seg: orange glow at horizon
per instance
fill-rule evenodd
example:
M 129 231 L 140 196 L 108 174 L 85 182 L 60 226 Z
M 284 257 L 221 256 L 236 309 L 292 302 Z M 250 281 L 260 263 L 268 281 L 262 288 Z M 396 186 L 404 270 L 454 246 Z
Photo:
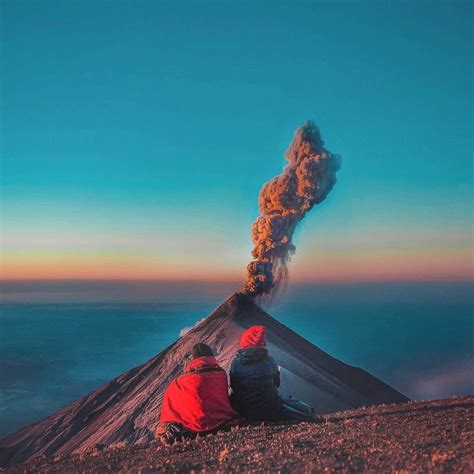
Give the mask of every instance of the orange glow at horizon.
M 136 254 L 72 253 L 68 251 L 63 253 L 45 252 L 25 252 L 4 254 L 0 263 L 0 278 L 5 280 L 38 279 L 90 279 L 105 280 L 109 279 L 144 280 L 210 280 L 245 281 L 245 262 L 240 263 L 237 258 L 211 261 L 197 257 L 191 260 L 180 260 L 144 254 Z M 329 250 L 310 253 L 306 252 L 296 256 L 290 264 L 290 281 L 301 282 L 342 282 L 383 280 L 387 281 L 414 280 L 474 280 L 473 252 L 469 247 L 445 249 L 419 249 Z
M 12 256 L 4 256 L 0 266 L 0 279 L 24 280 L 29 279 L 89 279 L 106 280 L 113 279 L 136 280 L 159 279 L 174 280 L 207 279 L 211 276 L 224 280 L 234 280 L 237 276 L 235 271 L 222 268 L 218 269 L 215 265 L 203 263 L 197 265 L 192 262 L 171 262 L 159 259 L 154 256 L 138 255 L 81 255 L 59 254 L 54 255 L 32 254 L 23 254 Z M 242 278 L 245 273 L 242 269 Z
M 379 249 L 362 251 L 332 252 L 315 254 L 311 264 L 302 264 L 300 268 L 295 271 L 295 280 L 302 281 L 311 280 L 333 282 L 378 280 L 383 281 L 420 280 L 474 280 L 473 252 L 470 248 L 448 249 L 443 250 L 419 248 L 417 249 Z

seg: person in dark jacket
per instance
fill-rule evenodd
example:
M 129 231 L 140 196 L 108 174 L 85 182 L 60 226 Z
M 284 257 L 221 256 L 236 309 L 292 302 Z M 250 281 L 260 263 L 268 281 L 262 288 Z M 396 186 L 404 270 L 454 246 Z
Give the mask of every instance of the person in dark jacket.
M 240 349 L 232 361 L 230 371 L 230 384 L 232 389 L 231 404 L 236 411 L 247 419 L 270 421 L 284 418 L 283 404 L 277 389 L 280 384 L 280 371 L 274 360 L 268 353 L 266 347 L 265 326 L 252 326 L 243 333 L 240 340 Z

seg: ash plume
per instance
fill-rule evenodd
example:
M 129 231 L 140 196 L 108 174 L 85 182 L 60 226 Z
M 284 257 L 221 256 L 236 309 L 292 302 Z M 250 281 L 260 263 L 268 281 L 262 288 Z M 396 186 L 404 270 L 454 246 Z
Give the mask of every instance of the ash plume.
M 270 295 L 286 284 L 288 273 L 287 263 L 296 250 L 292 238 L 297 225 L 313 207 L 324 200 L 336 182 L 336 174 L 341 164 L 340 157 L 326 150 L 318 128 L 312 121 L 308 121 L 295 132 L 295 136 L 284 156 L 288 163 L 280 174 L 265 184 L 259 194 L 259 216 L 252 225 L 252 239 L 254 246 L 252 252 L 253 260 L 247 265 L 247 281 L 242 291 L 248 296 L 255 297 Z

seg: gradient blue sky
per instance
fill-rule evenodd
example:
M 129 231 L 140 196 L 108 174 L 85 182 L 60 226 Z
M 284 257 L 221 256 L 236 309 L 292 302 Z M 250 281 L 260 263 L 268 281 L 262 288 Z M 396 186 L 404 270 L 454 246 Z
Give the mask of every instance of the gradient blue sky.
M 342 155 L 343 167 L 330 198 L 308 216 L 296 235 L 297 252 L 290 272 L 299 280 L 430 279 L 463 279 L 472 277 L 473 103 L 473 2 L 141 2 L 3 1 L 2 159 L 3 278 L 128 278 L 241 278 L 250 255 L 250 226 L 257 213 L 257 195 L 262 184 L 281 170 L 285 151 L 296 127 L 309 118 L 319 125 L 328 149 Z

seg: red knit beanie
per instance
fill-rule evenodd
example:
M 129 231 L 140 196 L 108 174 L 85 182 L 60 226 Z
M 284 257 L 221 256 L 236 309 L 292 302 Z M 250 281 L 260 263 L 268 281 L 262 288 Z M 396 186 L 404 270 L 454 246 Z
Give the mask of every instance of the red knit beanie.
M 266 344 L 265 331 L 265 326 L 253 326 L 248 329 L 241 335 L 240 342 L 240 348 L 243 349 L 253 347 L 265 348 Z

